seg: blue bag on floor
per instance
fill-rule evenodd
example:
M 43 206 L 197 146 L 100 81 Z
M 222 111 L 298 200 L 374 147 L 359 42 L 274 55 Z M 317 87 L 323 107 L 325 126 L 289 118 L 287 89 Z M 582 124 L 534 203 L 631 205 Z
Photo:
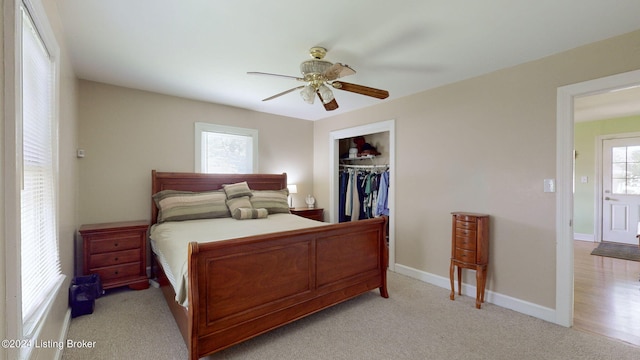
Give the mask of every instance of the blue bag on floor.
M 69 290 L 69 304 L 71 308 L 71 314 L 72 318 L 82 315 L 94 313 L 95 305 L 95 299 L 103 295 L 104 293 L 99 275 L 93 274 L 86 276 L 73 277 Z

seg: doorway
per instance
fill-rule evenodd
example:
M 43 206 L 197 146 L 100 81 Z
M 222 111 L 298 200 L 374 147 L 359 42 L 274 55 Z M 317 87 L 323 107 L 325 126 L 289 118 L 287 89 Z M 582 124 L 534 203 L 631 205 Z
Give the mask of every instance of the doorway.
M 557 145 L 556 168 L 557 181 L 556 216 L 556 323 L 570 328 L 573 324 L 574 282 L 573 233 L 573 170 L 574 146 L 574 98 L 608 92 L 617 89 L 632 87 L 640 85 L 640 70 L 637 70 L 621 74 L 561 87 L 557 91 L 557 130 L 556 141 Z

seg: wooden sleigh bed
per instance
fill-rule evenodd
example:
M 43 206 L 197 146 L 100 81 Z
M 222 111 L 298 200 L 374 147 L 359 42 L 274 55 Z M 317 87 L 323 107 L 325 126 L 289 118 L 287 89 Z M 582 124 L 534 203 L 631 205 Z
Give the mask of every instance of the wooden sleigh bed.
M 159 261 L 153 261 L 158 281 L 187 345 L 190 360 L 198 359 L 369 291 L 379 289 L 381 296 L 388 298 L 386 274 L 388 263 L 388 249 L 386 241 L 387 217 L 258 235 L 207 243 L 188 242 L 188 305 L 184 307 L 176 301 L 176 293 L 167 278 Z M 286 174 L 205 174 L 158 172 L 152 170 L 152 195 L 164 189 L 200 192 L 220 189 L 223 185 L 246 181 L 251 190 L 279 190 L 287 187 Z M 159 210 L 152 199 L 152 224 L 156 222 Z

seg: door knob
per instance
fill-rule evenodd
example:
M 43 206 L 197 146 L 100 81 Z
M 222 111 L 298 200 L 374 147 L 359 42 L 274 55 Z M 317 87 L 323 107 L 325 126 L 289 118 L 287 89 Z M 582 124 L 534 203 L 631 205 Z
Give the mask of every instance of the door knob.
M 615 201 L 617 200 L 612 198 L 608 197 L 603 198 L 608 201 Z

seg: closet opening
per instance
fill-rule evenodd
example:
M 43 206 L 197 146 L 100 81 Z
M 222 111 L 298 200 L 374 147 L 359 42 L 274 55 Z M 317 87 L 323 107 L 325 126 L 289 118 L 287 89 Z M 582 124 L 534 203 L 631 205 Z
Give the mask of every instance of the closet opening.
M 330 209 L 329 220 L 333 223 L 359 220 L 383 215 L 388 216 L 389 270 L 394 271 L 395 265 L 395 174 L 394 169 L 395 147 L 395 120 L 389 120 L 356 127 L 330 132 L 330 165 L 331 169 L 330 192 Z
M 389 172 L 388 155 L 389 131 L 359 136 L 339 140 L 339 162 L 338 181 L 339 185 L 338 212 L 338 222 L 344 222 L 355 221 L 382 216 L 389 216 L 388 199 Z

